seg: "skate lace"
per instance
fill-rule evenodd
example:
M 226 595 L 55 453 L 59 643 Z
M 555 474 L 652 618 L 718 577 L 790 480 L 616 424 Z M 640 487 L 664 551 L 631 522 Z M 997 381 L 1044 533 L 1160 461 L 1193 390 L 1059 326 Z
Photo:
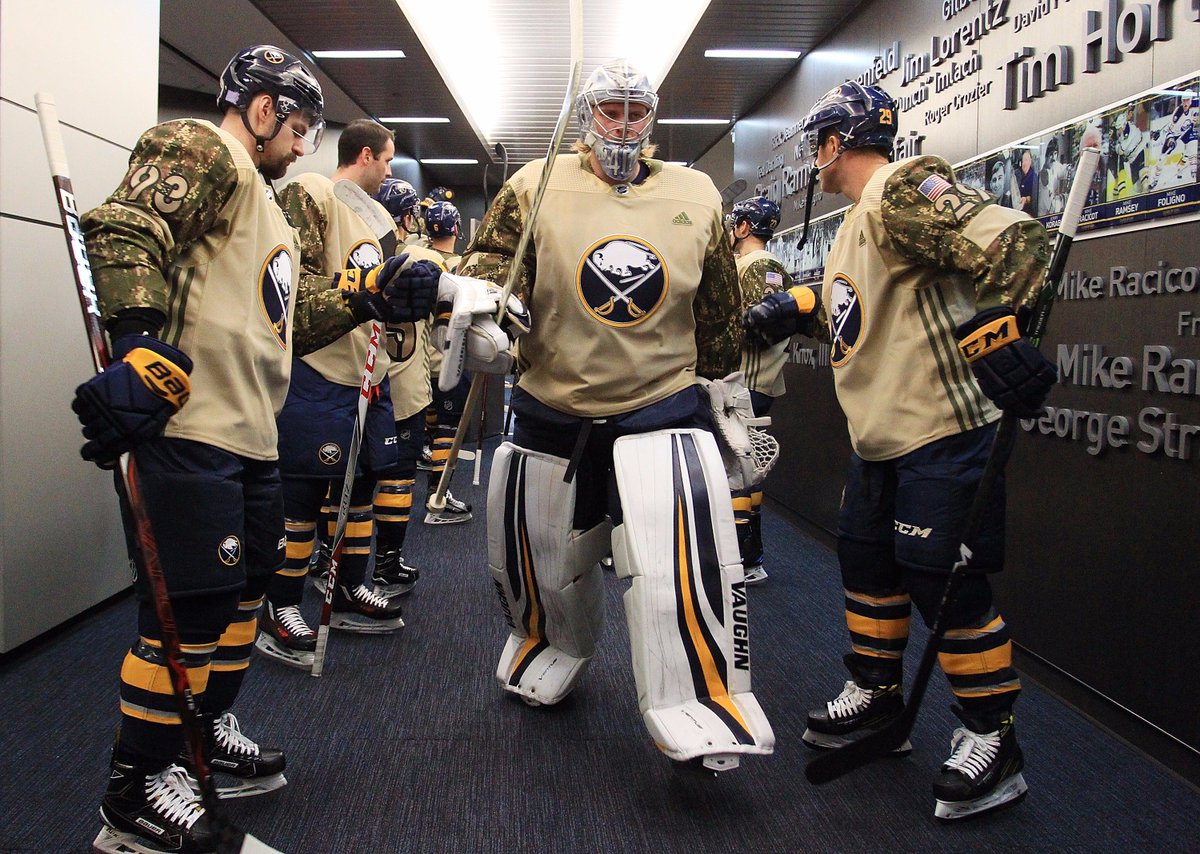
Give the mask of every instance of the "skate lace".
M 285 606 L 275 611 L 275 617 L 277 622 L 286 632 L 295 637 L 313 636 L 313 632 L 304 619 L 297 606 Z
M 352 597 L 362 603 L 382 608 L 387 607 L 389 601 L 384 597 L 379 595 L 361 583 L 360 585 L 351 592 Z
M 842 693 L 834 700 L 827 703 L 830 716 L 834 718 L 845 717 L 856 713 L 867 706 L 871 702 L 873 691 L 862 689 L 855 681 L 851 680 L 846 682 Z
M 205 812 L 198 797 L 189 784 L 187 773 L 180 765 L 171 765 L 158 774 L 147 778 L 147 798 L 155 810 L 169 821 L 190 829 Z
M 453 512 L 466 512 L 467 507 L 466 503 L 455 498 L 448 489 L 445 496 L 446 510 Z
M 216 723 L 215 733 L 218 744 L 230 753 L 236 753 L 248 756 L 258 756 L 260 751 L 258 745 L 241 732 L 239 722 L 232 713 L 226 711 Z
M 951 747 L 953 752 L 943 765 L 944 770 L 957 770 L 973 780 L 980 776 L 998 754 L 1001 741 L 999 732 L 983 734 L 976 733 L 966 728 L 957 728 L 953 734 Z

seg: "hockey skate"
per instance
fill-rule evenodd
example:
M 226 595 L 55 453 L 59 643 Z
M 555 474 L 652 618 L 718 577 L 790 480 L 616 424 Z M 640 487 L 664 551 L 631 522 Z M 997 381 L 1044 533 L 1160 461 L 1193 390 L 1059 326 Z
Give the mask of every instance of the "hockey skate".
M 758 584 L 767 579 L 768 575 L 761 563 L 753 566 L 747 566 L 745 569 L 744 582 L 748 585 Z
M 390 633 L 404 626 L 400 604 L 393 599 L 382 596 L 362 583 L 351 589 L 338 582 L 334 592 L 330 628 L 352 633 L 375 634 Z
M 316 633 L 309 627 L 297 606 L 284 606 L 277 608 L 268 600 L 259 624 L 260 631 L 255 644 L 260 652 L 285 664 L 299 669 L 310 670 L 313 664 L 316 641 Z
M 463 523 L 472 520 L 472 508 L 470 504 L 454 498 L 448 489 L 445 495 L 445 507 L 440 511 L 434 511 L 427 502 L 427 514 L 424 520 L 426 524 L 437 525 Z
M 423 445 L 420 456 L 417 461 L 417 466 L 418 470 L 427 471 L 433 471 L 434 465 L 432 455 L 432 448 L 428 445 Z
M 373 577 L 373 581 L 377 593 L 387 598 L 406 595 L 412 591 L 419 577 L 420 572 L 417 568 L 404 564 L 400 550 L 376 551 Z
M 186 771 L 177 764 L 155 771 L 113 760 L 111 765 L 110 780 L 99 811 L 104 824 L 92 845 L 96 851 L 118 854 L 173 852 L 177 854 L 198 854 L 216 851 L 216 834 Z
M 314 555 L 310 567 L 309 574 L 317 590 L 321 593 L 325 593 L 327 578 L 332 559 L 332 546 L 322 540 L 314 551 Z
M 900 716 L 904 709 L 904 701 L 900 685 L 872 685 L 857 669 L 853 655 L 847 655 L 844 660 L 854 678 L 846 682 L 840 696 L 826 703 L 825 708 L 809 711 L 807 727 L 801 739 L 812 748 L 835 748 L 843 746 L 870 732 L 879 730 Z M 912 751 L 911 741 L 907 740 L 893 751 L 891 755 L 904 756 Z
M 217 795 L 223 799 L 248 797 L 275 791 L 288 783 L 282 772 L 286 764 L 283 752 L 277 748 L 261 747 L 241 731 L 237 718 L 229 711 L 217 717 L 202 715 L 201 719 L 204 724 L 205 756 L 211 772 L 236 778 L 231 785 L 217 785 Z M 191 762 L 185 751 L 179 762 L 189 768 Z M 189 775 L 189 781 L 197 792 L 199 784 Z
M 1016 740 L 1012 713 L 1008 712 L 998 721 L 972 716 L 955 706 L 953 710 L 966 726 L 954 730 L 951 743 L 951 754 L 932 785 L 936 800 L 935 817 L 944 820 L 962 819 L 1017 802 L 1025 797 L 1028 787 L 1023 778 L 1023 754 Z

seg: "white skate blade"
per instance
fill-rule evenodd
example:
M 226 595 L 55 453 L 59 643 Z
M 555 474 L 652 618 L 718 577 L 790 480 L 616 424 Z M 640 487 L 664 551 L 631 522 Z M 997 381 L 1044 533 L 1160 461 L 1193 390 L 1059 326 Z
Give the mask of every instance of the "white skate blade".
M 434 525 L 442 525 L 464 523 L 471 520 L 473 516 L 472 512 L 460 513 L 435 512 L 427 509 L 427 513 L 424 520 L 425 524 Z
M 405 596 L 412 592 L 415 587 L 415 582 L 410 582 L 406 583 L 386 584 L 374 583 L 374 590 L 376 594 L 385 598 L 393 598 L 399 596 Z
M 935 818 L 948 821 L 965 818 L 998 808 L 1004 805 L 1021 800 L 1029 789 L 1020 772 L 1001 782 L 994 790 L 983 797 L 968 801 L 954 802 L 938 799 L 935 808 Z
M 807 727 L 802 736 L 803 742 L 809 747 L 819 749 L 834 749 L 842 747 L 856 740 L 857 737 L 842 736 L 816 732 Z M 903 744 L 891 751 L 888 755 L 898 757 L 906 756 L 912 752 L 912 745 L 910 740 L 906 739 Z
M 280 644 L 268 634 L 260 633 L 256 640 L 255 645 L 259 652 L 265 656 L 281 662 L 285 665 L 304 670 L 311 670 L 316 655 L 312 652 L 307 652 L 292 650 Z
M 404 623 L 402 617 L 398 616 L 394 618 L 385 620 L 378 620 L 365 617 L 355 612 L 333 612 L 330 621 L 330 628 L 349 633 L 370 634 L 385 634 L 393 632 L 403 627 Z
M 165 849 L 156 846 L 148 840 L 131 833 L 123 832 L 104 824 L 93 842 L 93 850 L 107 854 L 161 854 Z
M 234 782 L 227 786 L 217 785 L 217 792 L 218 796 L 221 800 L 255 796 L 278 790 L 288 784 L 285 776 L 281 773 L 254 778 L 233 778 Z
M 750 568 L 745 574 L 744 581 L 746 585 L 753 585 L 758 584 L 764 581 L 768 578 L 768 574 L 760 564 L 759 566 Z

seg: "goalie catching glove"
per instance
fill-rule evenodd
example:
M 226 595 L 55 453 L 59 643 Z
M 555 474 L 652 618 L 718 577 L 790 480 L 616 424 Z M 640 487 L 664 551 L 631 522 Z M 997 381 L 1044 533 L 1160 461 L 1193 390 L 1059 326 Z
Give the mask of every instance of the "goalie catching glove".
M 718 380 L 698 379 L 708 395 L 715 432 L 731 490 L 735 492 L 752 488 L 762 483 L 778 459 L 779 443 L 763 429 L 772 423 L 769 417 L 754 417 L 749 389 L 745 385 L 745 374 L 739 371 Z
M 530 329 L 529 313 L 523 302 L 513 294 L 508 297 L 501 322 L 497 325 L 495 318 L 500 305 L 501 289 L 488 281 L 448 273 L 441 276 L 431 340 L 444 356 L 438 383 L 441 391 L 448 391 L 456 387 L 465 369 L 492 374 L 507 374 L 513 367 L 512 346 L 516 339 Z
M 812 287 L 796 286 L 787 290 L 770 294 L 743 314 L 743 326 L 745 330 L 747 344 L 756 349 L 768 348 L 796 334 L 813 335 L 814 325 L 820 306 L 820 297 Z
M 983 310 L 954 331 L 960 347 L 984 394 L 1003 410 L 1019 417 L 1035 417 L 1041 413 L 1044 400 L 1057 379 L 1057 369 L 1021 334 L 1017 318 L 1010 307 L 1002 306 Z
M 356 322 L 365 323 L 373 321 L 395 324 L 427 319 L 432 310 L 441 273 L 440 269 L 430 261 L 410 261 L 407 253 L 388 259 L 381 264 L 365 270 L 354 268 L 343 270 L 334 275 L 333 285 L 346 293 L 347 304 Z
M 113 360 L 106 369 L 78 387 L 71 405 L 81 423 L 86 441 L 81 450 L 82 457 L 104 469 L 112 468 L 122 454 L 132 450 L 139 444 L 161 434 L 167 422 L 186 402 L 190 394 L 189 375 L 193 366 L 191 359 L 179 350 L 149 335 L 123 335 L 112 341 Z

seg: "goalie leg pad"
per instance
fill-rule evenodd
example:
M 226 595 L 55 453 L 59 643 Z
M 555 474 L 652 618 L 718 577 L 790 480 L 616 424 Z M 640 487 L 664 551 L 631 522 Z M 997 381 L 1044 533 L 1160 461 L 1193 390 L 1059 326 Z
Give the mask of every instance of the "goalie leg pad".
M 506 441 L 496 450 L 488 490 L 488 564 L 511 632 L 495 673 L 504 690 L 517 694 L 532 705 L 554 704 L 567 695 L 582 677 L 593 654 L 603 621 L 604 585 L 598 563 L 609 551 L 611 527 L 607 521 L 585 531 L 572 530 L 576 484 L 563 482 L 568 460 L 520 448 Z
M 668 430 L 619 438 L 614 445 L 614 467 L 622 508 L 623 523 L 614 531 L 614 560 L 619 576 L 633 579 L 624 596 L 639 703 L 645 725 L 661 750 L 673 760 L 684 761 L 699 758 L 713 771 L 736 767 L 740 753 L 769 754 L 774 750 L 774 733 L 751 689 L 746 595 L 729 491 L 721 456 L 712 434 L 701 430 Z

